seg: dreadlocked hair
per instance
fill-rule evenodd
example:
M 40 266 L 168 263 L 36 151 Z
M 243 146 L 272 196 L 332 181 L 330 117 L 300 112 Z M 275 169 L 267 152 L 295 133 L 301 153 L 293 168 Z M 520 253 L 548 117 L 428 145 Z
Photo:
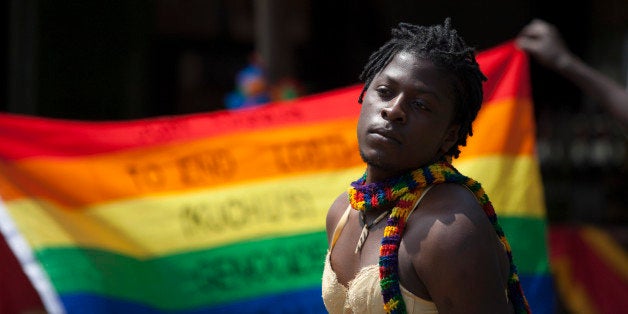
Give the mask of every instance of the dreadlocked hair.
M 434 65 L 451 73 L 454 79 L 452 83 L 455 96 L 455 113 L 453 123 L 460 125 L 457 142 L 444 154 L 456 158 L 460 155 L 460 146 L 466 146 L 467 137 L 473 135 L 472 128 L 472 123 L 475 119 L 483 101 L 482 82 L 488 80 L 481 71 L 475 57 L 475 50 L 466 45 L 455 29 L 451 28 L 450 18 L 446 18 L 443 25 L 419 26 L 407 23 L 399 23 L 397 28 L 392 28 L 392 38 L 371 55 L 359 78 L 365 83 L 358 100 L 361 105 L 365 93 L 375 76 L 384 69 L 396 54 L 403 51 L 413 53 L 418 57 L 431 61 Z

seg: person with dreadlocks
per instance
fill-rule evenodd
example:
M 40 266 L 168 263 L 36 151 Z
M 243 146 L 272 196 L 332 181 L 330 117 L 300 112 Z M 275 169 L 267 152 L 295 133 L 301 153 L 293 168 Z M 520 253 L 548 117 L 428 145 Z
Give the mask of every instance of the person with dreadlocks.
M 362 105 L 357 126 L 359 151 L 367 166 L 363 176 L 351 184 L 347 192 L 339 196 L 330 207 L 326 221 L 329 246 L 323 273 L 322 295 L 327 311 L 335 313 L 529 313 L 529 307 L 520 285 L 510 249 L 488 197 L 479 183 L 459 173 L 451 164 L 451 159 L 459 156 L 459 146 L 466 146 L 466 137 L 472 135 L 471 126 L 482 104 L 482 82 L 487 79 L 480 70 L 473 51 L 451 26 L 448 17 L 443 25 L 421 26 L 403 23 L 392 29 L 392 38 L 371 55 L 360 77 L 365 83 L 358 101 Z

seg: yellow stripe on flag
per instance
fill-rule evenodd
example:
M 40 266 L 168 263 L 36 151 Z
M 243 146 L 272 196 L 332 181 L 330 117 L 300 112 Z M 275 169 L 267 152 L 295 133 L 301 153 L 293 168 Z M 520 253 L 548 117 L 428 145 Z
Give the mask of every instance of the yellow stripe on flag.
M 544 218 L 546 213 L 540 174 L 535 156 L 504 156 L 496 155 L 462 160 L 454 160 L 454 165 L 464 174 L 479 181 L 488 194 L 498 215 L 514 217 Z
M 94 206 L 77 211 L 67 210 L 48 204 L 31 200 L 16 200 L 7 203 L 10 212 L 35 250 L 48 247 L 75 246 L 98 248 L 109 250 L 141 258 L 198 249 L 208 249 L 218 246 L 247 240 L 324 230 L 326 212 L 332 202 L 346 187 L 346 182 L 360 176 L 364 170 L 361 166 L 333 172 L 325 172 L 240 185 L 233 187 L 212 189 L 198 192 L 157 197 L 148 197 Z

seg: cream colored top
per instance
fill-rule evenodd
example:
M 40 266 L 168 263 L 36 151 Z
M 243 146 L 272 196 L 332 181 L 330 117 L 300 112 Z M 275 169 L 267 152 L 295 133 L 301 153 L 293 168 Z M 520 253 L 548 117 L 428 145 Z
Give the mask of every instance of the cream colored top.
M 330 314 L 343 313 L 384 313 L 383 301 L 379 279 L 379 267 L 377 264 L 364 267 L 357 273 L 355 278 L 349 282 L 348 288 L 338 282 L 337 276 L 331 266 L 330 257 L 331 252 L 339 236 L 347 221 L 351 208 L 350 204 L 339 222 L 334 232 L 331 245 L 326 256 L 322 281 L 322 296 L 327 310 Z M 403 298 L 407 309 L 407 313 L 423 314 L 434 313 L 438 313 L 436 306 L 433 302 L 425 300 L 414 295 L 402 286 L 400 286 Z M 431 187 L 427 187 L 413 208 L 416 208 L 423 197 Z

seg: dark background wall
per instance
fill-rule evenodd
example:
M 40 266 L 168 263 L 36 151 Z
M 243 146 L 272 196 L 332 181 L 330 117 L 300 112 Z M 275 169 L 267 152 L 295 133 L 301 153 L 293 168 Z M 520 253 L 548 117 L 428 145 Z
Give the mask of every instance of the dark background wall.
M 454 25 L 469 43 L 481 50 L 514 38 L 519 30 L 534 17 L 543 18 L 557 25 L 571 48 L 584 58 L 594 61 L 596 51 L 593 47 L 620 45 L 628 26 L 628 5 L 619 0 L 575 0 L 566 5 L 552 1 L 497 0 L 475 1 L 452 0 L 444 1 L 396 1 L 392 3 L 380 0 L 354 1 L 301 1 L 297 4 L 284 0 L 253 1 L 249 0 L 168 1 L 164 0 L 104 1 L 47 1 L 26 0 L 6 2 L 7 10 L 2 40 L 10 47 L 21 47 L 21 55 L 13 59 L 11 54 L 3 56 L 12 66 L 30 68 L 3 72 L 2 81 L 7 82 L 32 76 L 32 82 L 28 87 L 31 97 L 9 98 L 24 91 L 3 84 L 2 98 L 6 100 L 0 109 L 52 117 L 98 120 L 121 119 L 222 109 L 224 95 L 233 88 L 235 73 L 246 64 L 248 56 L 262 40 L 255 21 L 261 6 L 266 6 L 277 12 L 274 16 L 281 24 L 271 32 L 276 38 L 273 43 L 290 43 L 275 50 L 275 54 L 290 62 L 274 62 L 274 67 L 299 80 L 305 87 L 305 93 L 313 93 L 357 83 L 357 77 L 369 54 L 387 38 L 390 28 L 401 21 L 423 24 L 440 23 L 449 15 Z M 533 70 L 534 90 L 541 102 L 579 103 L 581 98 L 572 85 L 536 66 Z M 182 60 L 191 55 L 201 59 L 204 94 L 200 92 L 198 104 L 180 99 L 179 70 Z M 601 59 L 609 68 L 621 66 L 621 49 L 603 49 L 616 52 Z M 621 81 L 624 73 L 612 73 Z M 558 94 L 573 95 L 566 100 Z

